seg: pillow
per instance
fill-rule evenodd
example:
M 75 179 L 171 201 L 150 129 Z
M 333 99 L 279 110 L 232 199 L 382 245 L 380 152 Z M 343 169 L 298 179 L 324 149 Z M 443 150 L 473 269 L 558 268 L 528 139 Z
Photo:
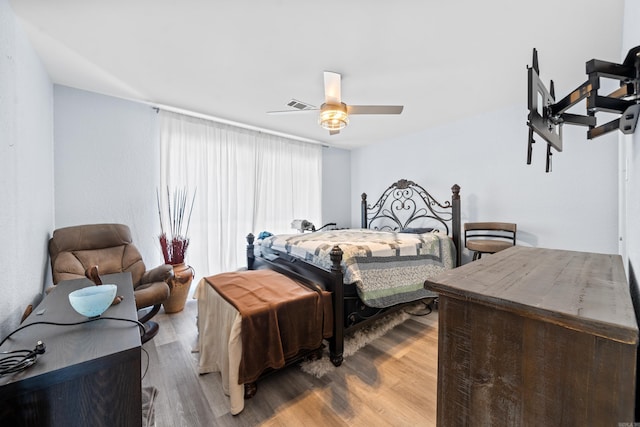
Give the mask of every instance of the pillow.
M 434 228 L 430 227 L 425 227 L 427 228 L 406 228 L 400 231 L 402 233 L 420 234 L 427 233 L 434 231 Z

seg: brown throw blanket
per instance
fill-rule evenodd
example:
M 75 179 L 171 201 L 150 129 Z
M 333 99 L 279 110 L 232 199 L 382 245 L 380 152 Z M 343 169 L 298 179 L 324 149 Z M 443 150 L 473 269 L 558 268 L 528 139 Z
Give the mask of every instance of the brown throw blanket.
M 269 270 L 255 270 L 224 273 L 204 278 L 220 295 L 237 309 L 242 318 L 242 354 L 239 371 L 238 384 L 244 384 L 256 381 L 263 371 L 268 368 L 278 369 L 284 367 L 286 359 L 295 355 L 301 350 L 312 350 L 320 347 L 323 339 L 331 336 L 333 325 L 331 294 L 324 291 L 316 292 L 282 274 Z

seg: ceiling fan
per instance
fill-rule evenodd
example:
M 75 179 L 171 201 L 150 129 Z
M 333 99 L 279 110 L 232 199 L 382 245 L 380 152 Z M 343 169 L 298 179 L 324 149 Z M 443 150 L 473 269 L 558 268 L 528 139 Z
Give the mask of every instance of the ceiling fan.
M 356 114 L 400 114 L 403 110 L 403 106 L 383 105 L 348 105 L 341 101 L 341 74 L 325 70 L 324 75 L 324 84 L 325 100 L 319 109 L 309 104 L 295 100 L 290 101 L 287 105 L 297 108 L 293 110 L 277 111 L 272 111 L 268 113 L 286 113 L 304 111 L 320 111 L 318 122 L 323 128 L 329 130 L 330 135 L 338 134 L 349 122 L 349 115 Z

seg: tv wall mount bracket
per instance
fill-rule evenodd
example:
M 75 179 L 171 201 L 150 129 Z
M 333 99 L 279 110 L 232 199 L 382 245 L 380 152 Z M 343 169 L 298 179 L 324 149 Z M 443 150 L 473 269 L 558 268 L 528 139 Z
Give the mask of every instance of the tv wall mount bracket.
M 534 132 L 547 142 L 546 172 L 550 172 L 552 164 L 552 148 L 559 152 L 562 152 L 562 124 L 588 126 L 587 138 L 592 139 L 618 129 L 625 134 L 631 134 L 635 131 L 640 111 L 639 87 L 640 79 L 640 46 L 636 46 L 629 51 L 622 64 L 618 64 L 595 59 L 586 62 L 586 73 L 589 79 L 556 103 L 555 97 L 554 84 L 552 79 L 548 90 L 540 79 L 537 50 L 533 49 L 532 67 L 528 67 L 528 124 L 529 130 L 527 164 L 531 164 L 534 139 Z M 601 78 L 618 80 L 620 87 L 606 96 L 599 95 Z M 596 116 L 598 111 L 619 114 L 618 118 L 598 126 Z M 568 113 L 567 110 L 582 101 L 586 99 L 586 115 Z

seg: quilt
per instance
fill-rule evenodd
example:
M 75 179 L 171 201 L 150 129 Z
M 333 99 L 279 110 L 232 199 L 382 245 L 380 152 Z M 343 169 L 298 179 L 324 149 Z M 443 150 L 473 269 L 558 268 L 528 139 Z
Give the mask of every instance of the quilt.
M 437 230 L 426 233 L 410 233 L 379 231 L 364 229 L 350 229 L 281 235 L 274 235 L 258 241 L 255 250 L 257 254 L 267 258 L 277 252 L 284 252 L 326 269 L 331 268 L 330 251 L 336 244 L 343 252 L 344 284 L 355 284 L 360 299 L 368 306 L 380 308 L 424 298 L 437 296 L 432 292 L 424 289 L 425 280 L 455 266 L 455 245 L 449 236 Z

